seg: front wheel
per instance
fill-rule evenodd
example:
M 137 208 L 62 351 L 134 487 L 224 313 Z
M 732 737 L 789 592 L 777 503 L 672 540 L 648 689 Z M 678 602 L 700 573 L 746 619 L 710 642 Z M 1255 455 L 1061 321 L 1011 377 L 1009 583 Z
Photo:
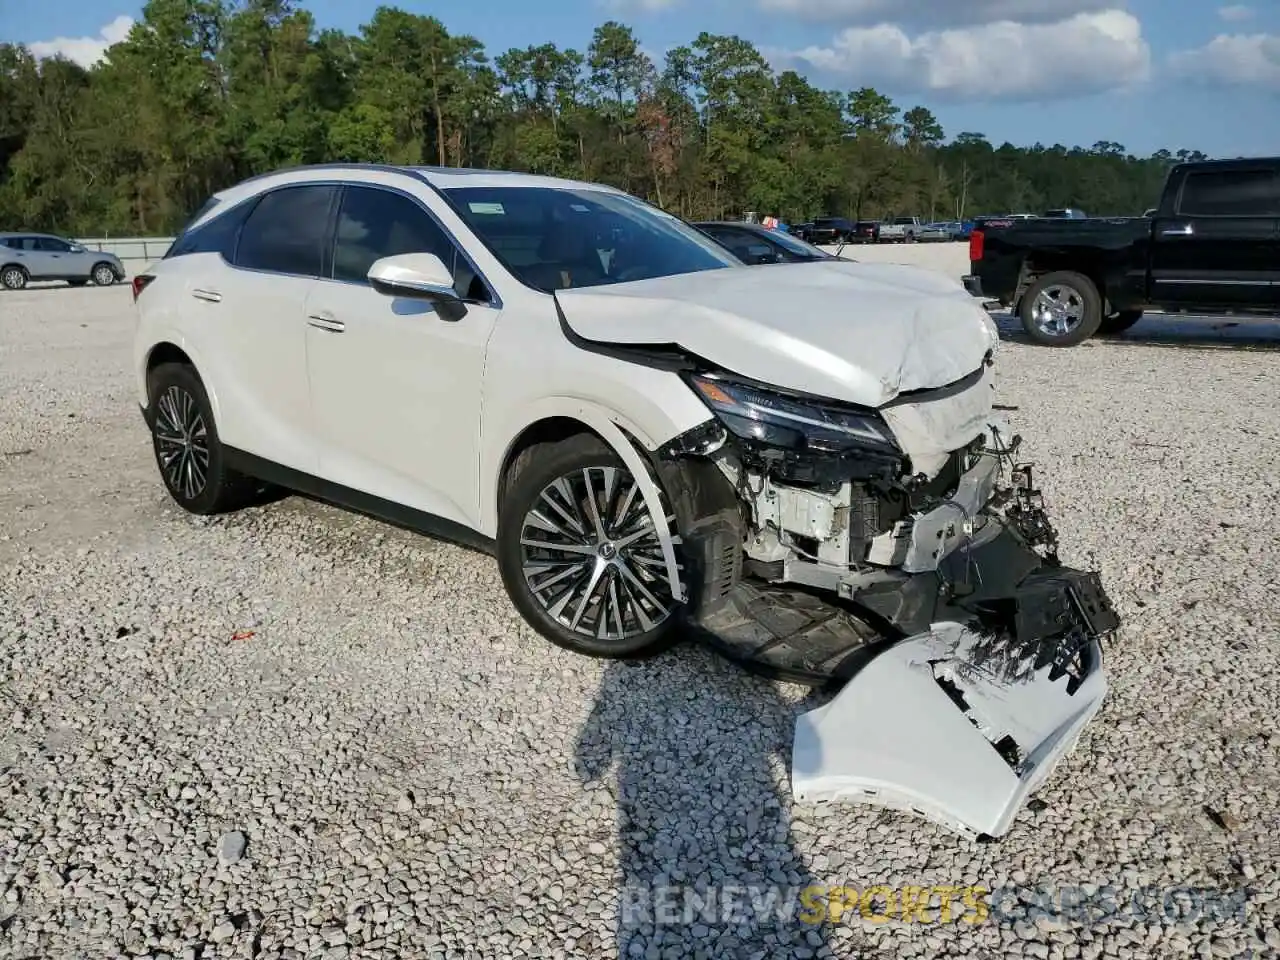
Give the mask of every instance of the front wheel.
M 116 283 L 116 276 L 114 271 L 110 265 L 106 263 L 99 263 L 93 268 L 92 277 L 94 284 L 100 286 L 108 286 Z
M 634 477 L 614 451 L 595 435 L 580 434 L 558 442 L 535 445 L 522 453 L 512 468 L 500 506 L 497 553 L 501 575 L 511 600 L 526 621 L 553 643 L 585 655 L 614 658 L 645 656 L 661 651 L 674 640 L 680 605 L 673 597 L 660 544 L 658 523 L 673 533 L 679 558 L 679 543 L 673 532 L 674 516 L 652 517 Z
M 1023 296 L 1019 305 L 1019 314 L 1025 330 L 1032 340 L 1042 345 L 1060 347 L 1075 346 L 1094 335 L 1102 322 L 1102 298 L 1096 286 L 1087 276 L 1071 271 L 1056 271 L 1037 278 Z

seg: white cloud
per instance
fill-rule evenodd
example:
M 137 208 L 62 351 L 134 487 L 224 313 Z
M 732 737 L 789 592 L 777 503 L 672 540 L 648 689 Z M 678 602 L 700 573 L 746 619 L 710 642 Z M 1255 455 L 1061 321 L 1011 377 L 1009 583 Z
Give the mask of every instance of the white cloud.
M 757 0 L 763 10 L 786 12 L 802 19 L 868 25 L 887 23 L 906 23 L 934 28 L 986 24 L 1004 21 L 1023 23 L 1047 23 L 1060 21 L 1082 13 L 1089 13 L 1123 6 L 1125 0 Z
M 61 55 L 87 68 L 102 59 L 108 47 L 126 39 L 135 21 L 130 16 L 120 15 L 102 28 L 96 36 L 70 37 L 58 37 L 51 40 L 34 42 L 27 45 L 32 54 L 40 59 Z
M 1243 22 L 1251 19 L 1254 14 L 1254 10 L 1250 6 L 1236 4 L 1220 7 L 1218 13 L 1221 19 L 1228 22 Z
M 1119 9 L 1080 14 L 1055 23 L 1025 24 L 1003 21 L 973 27 L 923 32 L 912 37 L 898 26 L 887 24 L 841 30 L 828 46 L 812 46 L 798 51 L 774 52 L 770 58 L 776 66 L 817 73 L 848 85 L 873 85 L 894 93 L 929 92 L 940 98 L 963 100 L 1049 100 L 1111 90 L 1146 79 L 1150 66 L 1150 49 L 1143 37 L 1139 20 Z
M 1201 48 L 1175 53 L 1170 59 L 1170 65 L 1177 72 L 1205 83 L 1232 86 L 1253 86 L 1280 92 L 1280 34 L 1225 35 L 1218 36 Z

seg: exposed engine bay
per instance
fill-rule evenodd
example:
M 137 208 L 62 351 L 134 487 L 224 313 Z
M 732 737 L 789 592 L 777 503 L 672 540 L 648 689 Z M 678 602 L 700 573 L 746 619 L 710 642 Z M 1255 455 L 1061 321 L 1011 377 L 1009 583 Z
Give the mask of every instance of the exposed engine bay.
M 795 746 L 793 785 L 798 798 L 856 800 L 911 809 L 959 831 L 996 836 L 1006 831 L 1025 797 L 1071 745 L 1103 700 L 1100 642 L 1119 625 L 1097 575 L 1064 567 L 1031 465 L 1016 459 L 1022 440 L 992 416 L 990 362 L 953 385 L 903 395 L 874 412 L 809 398 L 713 373 L 687 376 L 717 417 L 662 448 L 664 480 L 680 521 L 697 625 L 719 650 L 773 676 L 813 684 L 849 682 L 832 703 L 801 718 Z M 869 724 L 895 730 L 891 751 L 849 737 L 849 731 Z M 948 781 L 928 754 L 952 739 L 954 773 Z M 958 713 L 968 720 L 957 733 L 940 733 L 936 723 Z M 955 779 L 989 767 L 993 772 L 955 793 Z

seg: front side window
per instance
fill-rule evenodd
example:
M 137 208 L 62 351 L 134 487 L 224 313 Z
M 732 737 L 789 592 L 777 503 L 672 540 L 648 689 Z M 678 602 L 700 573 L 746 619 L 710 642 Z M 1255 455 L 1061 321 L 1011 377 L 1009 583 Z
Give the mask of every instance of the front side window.
M 376 260 L 389 256 L 410 253 L 429 253 L 437 255 L 447 267 L 452 265 L 452 245 L 436 222 L 419 206 L 406 198 L 385 190 L 353 186 L 345 189 L 339 212 L 334 245 L 333 278 L 353 282 L 367 282 L 368 270 Z
M 43 252 L 58 253 L 63 253 L 70 252 L 71 248 L 70 244 L 63 240 L 51 237 L 39 237 L 35 239 L 35 249 Z
M 499 187 L 459 187 L 445 191 L 465 222 L 514 276 L 527 285 L 545 292 L 569 288 L 614 284 L 742 265 L 733 255 L 693 227 L 632 197 L 589 188 Z
M 1179 204 L 1179 214 L 1186 216 L 1272 216 L 1280 214 L 1280 179 L 1270 170 L 1208 170 L 1188 173 Z
M 245 268 L 296 275 L 318 277 L 323 275 L 324 249 L 331 205 L 336 187 L 316 184 L 285 187 L 274 190 L 262 196 L 249 215 L 241 231 L 235 254 L 235 265 Z

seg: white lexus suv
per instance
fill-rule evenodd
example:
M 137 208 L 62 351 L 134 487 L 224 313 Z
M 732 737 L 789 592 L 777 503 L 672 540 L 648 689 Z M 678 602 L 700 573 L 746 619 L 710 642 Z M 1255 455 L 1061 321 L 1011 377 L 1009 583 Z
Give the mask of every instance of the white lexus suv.
M 683 631 L 774 675 L 815 683 L 853 679 L 832 703 L 801 718 L 793 774 L 797 794 L 904 805 L 962 830 L 997 834 L 1099 706 L 1104 688 L 1099 641 L 1118 625 L 1096 575 L 1063 567 L 1028 466 L 1012 462 L 1019 440 L 991 416 L 994 325 L 958 281 L 913 268 L 838 260 L 748 266 L 687 223 L 608 186 L 499 172 L 327 164 L 259 176 L 213 196 L 161 260 L 135 279 L 137 391 L 166 488 L 185 510 L 206 515 L 245 504 L 268 482 L 493 552 L 514 606 L 546 638 L 587 655 L 632 656 L 655 651 Z M 849 734 L 867 721 L 892 731 L 882 745 Z

